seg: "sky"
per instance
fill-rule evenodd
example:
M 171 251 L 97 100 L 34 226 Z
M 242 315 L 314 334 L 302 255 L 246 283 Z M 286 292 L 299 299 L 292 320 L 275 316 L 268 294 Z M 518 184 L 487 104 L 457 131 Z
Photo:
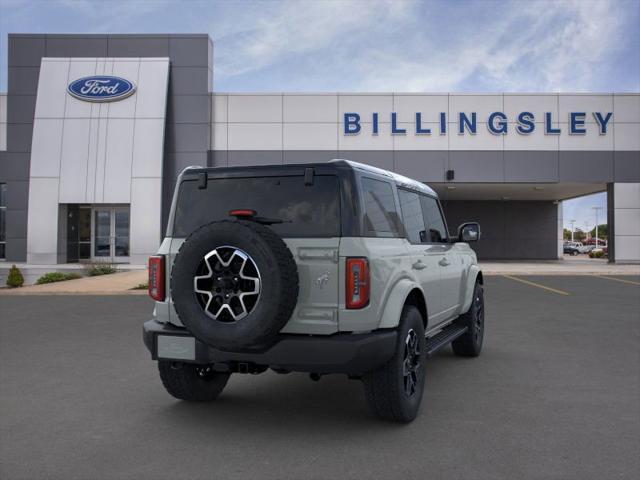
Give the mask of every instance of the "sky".
M 307 91 L 514 92 L 640 92 L 640 0 L 473 1 L 333 0 L 296 1 L 112 0 L 0 0 L 0 91 L 6 91 L 7 33 L 208 33 L 214 41 L 214 90 L 221 92 Z M 594 199 L 579 199 L 564 203 L 579 205 L 578 211 L 565 212 L 564 218 L 575 217 L 580 225 L 589 219 L 594 201 L 604 205 L 606 196 L 600 195 Z

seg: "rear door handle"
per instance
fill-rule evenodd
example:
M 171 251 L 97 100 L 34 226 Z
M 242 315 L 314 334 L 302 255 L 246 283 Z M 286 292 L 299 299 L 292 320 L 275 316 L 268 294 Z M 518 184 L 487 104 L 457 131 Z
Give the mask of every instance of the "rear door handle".
M 425 264 L 420 260 L 419 260 L 412 264 L 412 268 L 416 270 L 421 270 L 426 268 L 428 266 Z
M 446 257 L 444 257 L 439 261 L 439 265 L 442 266 L 446 266 L 450 265 L 450 263 Z

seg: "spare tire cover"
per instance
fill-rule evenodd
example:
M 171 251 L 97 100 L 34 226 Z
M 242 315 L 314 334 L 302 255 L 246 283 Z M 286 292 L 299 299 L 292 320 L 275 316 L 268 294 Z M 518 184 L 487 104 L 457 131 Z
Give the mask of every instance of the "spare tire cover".
M 171 274 L 171 294 L 175 309 L 182 323 L 199 339 L 216 348 L 233 350 L 269 345 L 289 319 L 297 302 L 299 283 L 297 268 L 292 254 L 282 239 L 268 227 L 249 221 L 228 221 L 224 220 L 204 225 L 187 237 L 175 258 Z

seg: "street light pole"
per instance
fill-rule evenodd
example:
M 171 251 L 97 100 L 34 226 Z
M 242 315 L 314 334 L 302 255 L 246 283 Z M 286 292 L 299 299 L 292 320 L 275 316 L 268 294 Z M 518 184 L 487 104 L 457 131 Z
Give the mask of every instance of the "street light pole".
M 595 207 L 595 206 L 591 208 L 595 211 L 595 220 L 596 218 L 595 227 L 595 232 L 596 242 L 595 247 L 598 248 L 598 212 L 600 209 L 601 211 L 603 207 Z
M 574 242 L 574 225 L 576 222 L 576 220 L 572 220 L 570 221 L 571 227 L 571 242 Z

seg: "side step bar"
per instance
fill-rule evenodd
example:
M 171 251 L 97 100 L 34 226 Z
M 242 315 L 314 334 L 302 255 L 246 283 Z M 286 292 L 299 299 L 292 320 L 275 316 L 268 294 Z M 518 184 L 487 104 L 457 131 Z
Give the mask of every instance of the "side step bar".
M 426 354 L 428 358 L 433 355 L 439 350 L 466 332 L 468 328 L 467 326 L 463 326 L 463 327 L 453 324 L 446 327 L 435 335 L 426 339 L 426 345 L 427 350 Z

